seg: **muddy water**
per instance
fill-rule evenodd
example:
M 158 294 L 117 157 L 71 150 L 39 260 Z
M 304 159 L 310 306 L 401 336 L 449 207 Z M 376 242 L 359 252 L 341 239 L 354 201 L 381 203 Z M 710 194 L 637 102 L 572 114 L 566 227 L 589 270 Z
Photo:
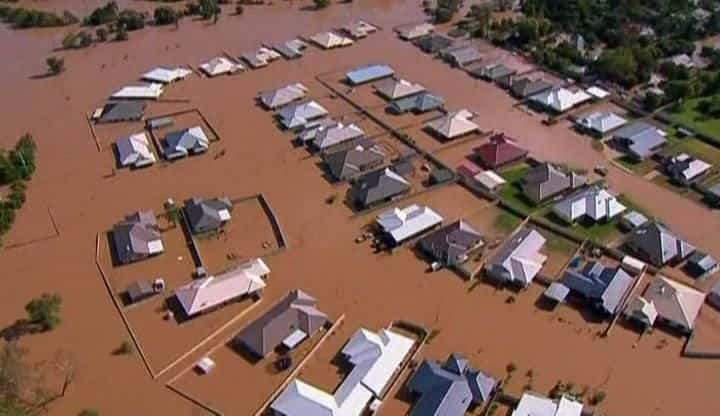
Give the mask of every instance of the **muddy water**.
M 66 29 L 17 32 L 0 28 L 0 54 L 13 59 L 0 65 L 0 115 L 0 145 L 9 146 L 23 131 L 33 132 L 40 146 L 38 172 L 30 187 L 28 201 L 8 239 L 20 242 L 47 232 L 49 207 L 60 229 L 61 237 L 21 248 L 0 251 L 0 262 L 10 278 L 0 296 L 1 326 L 23 316 L 23 304 L 43 291 L 60 292 L 64 297 L 63 325 L 54 332 L 22 339 L 37 360 L 49 357 L 59 348 L 78 356 L 78 377 L 66 396 L 52 405 L 50 414 L 71 415 L 86 407 L 98 408 L 103 415 L 152 414 L 201 415 L 199 410 L 149 378 L 137 356 L 110 355 L 127 336 L 94 265 L 95 236 L 133 209 L 158 207 L 167 196 L 180 200 L 196 195 L 250 195 L 263 191 L 279 216 L 290 243 L 291 250 L 267 260 L 274 272 L 266 294 L 268 305 L 292 288 L 302 287 L 318 297 L 331 311 L 347 313 L 349 324 L 377 328 L 396 318 L 413 319 L 442 330 L 427 352 L 437 359 L 454 350 L 463 351 L 500 376 L 507 361 L 535 370 L 537 389 L 547 391 L 558 378 L 596 386 L 608 391 L 607 410 L 613 414 L 654 415 L 701 414 L 720 408 L 720 400 L 710 393 L 719 388 L 717 363 L 678 359 L 679 341 L 659 352 L 649 343 L 633 349 L 634 335 L 620 329 L 607 341 L 577 334 L 583 327 L 578 320 L 571 329 L 532 307 L 538 290 L 524 294 L 517 304 L 505 305 L 505 296 L 483 286 L 469 294 L 465 285 L 449 273 L 425 274 L 425 265 L 407 251 L 395 256 L 378 256 L 352 242 L 366 219 L 348 220 L 349 212 L 339 204 L 331 206 L 323 201 L 335 192 L 306 153 L 289 145 L 289 137 L 278 132 L 267 114 L 252 104 L 256 92 L 292 81 L 305 82 L 327 105 L 336 106 L 313 76 L 369 62 L 389 62 L 406 78 L 419 82 L 445 96 L 452 107 L 466 107 L 479 112 L 483 124 L 515 136 L 540 157 L 591 167 L 602 159 L 585 140 L 562 127 L 544 128 L 537 119 L 512 108 L 512 101 L 494 87 L 470 79 L 395 39 L 389 27 L 422 18 L 417 2 L 373 1 L 336 5 L 322 12 L 298 10 L 309 2 L 280 2 L 270 7 L 248 7 L 243 17 L 223 16 L 217 25 L 187 20 L 179 28 L 154 28 L 131 34 L 130 42 L 105 44 L 82 51 L 58 52 L 66 58 L 67 72 L 56 78 L 31 78 L 44 72 L 44 59 L 58 45 Z M 275 42 L 341 25 L 352 18 L 366 18 L 386 29 L 348 49 L 329 52 L 310 49 L 306 58 L 293 62 L 277 62 L 264 70 L 212 80 L 195 77 L 170 88 L 169 96 L 193 99 L 186 107 L 199 107 L 220 134 L 219 147 L 226 149 L 226 157 L 216 160 L 209 156 L 106 178 L 111 168 L 106 154 L 97 151 L 84 117 L 114 89 L 133 80 L 150 67 L 163 64 L 197 64 L 224 51 L 237 55 L 264 42 Z M 720 226 L 717 216 L 645 181 L 613 170 L 609 181 L 618 191 L 631 192 L 670 224 L 698 244 L 720 255 L 719 237 L 706 231 Z M 241 383 L 252 398 L 269 394 L 246 380 L 252 375 L 238 374 L 222 383 Z M 473 202 L 449 193 L 444 203 L 466 207 L 459 212 L 478 212 Z M 145 341 L 154 345 L 174 342 L 166 337 L 148 336 Z M 151 106 L 152 113 L 162 113 L 164 103 Z M 242 395 L 226 398 L 237 408 Z M 173 359 L 174 345 L 160 361 Z

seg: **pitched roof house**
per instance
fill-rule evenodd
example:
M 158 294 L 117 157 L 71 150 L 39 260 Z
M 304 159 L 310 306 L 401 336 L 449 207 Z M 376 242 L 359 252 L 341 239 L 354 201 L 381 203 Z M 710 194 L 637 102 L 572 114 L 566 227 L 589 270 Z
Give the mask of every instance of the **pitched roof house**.
M 324 107 L 315 101 L 310 101 L 285 107 L 278 112 L 278 116 L 282 125 L 287 129 L 293 129 L 304 126 L 313 120 L 326 116 L 328 112 Z
M 456 67 L 464 67 L 471 64 L 479 62 L 482 58 L 480 53 L 474 46 L 460 46 L 462 47 L 453 48 L 445 51 L 443 55 L 446 60 Z
M 385 168 L 365 174 L 357 179 L 350 190 L 351 200 L 359 207 L 367 207 L 380 202 L 389 200 L 397 196 L 410 191 L 411 185 L 404 177 L 389 168 Z
M 431 33 L 435 30 L 434 25 L 427 23 L 420 23 L 416 24 L 411 24 L 402 26 L 395 29 L 401 39 L 408 41 L 416 39 L 427 35 Z
M 222 75 L 227 74 L 231 74 L 243 69 L 242 65 L 238 64 L 223 56 L 213 58 L 206 62 L 200 65 L 199 68 L 209 77 L 213 77 Z
M 311 36 L 310 40 L 318 46 L 324 49 L 330 49 L 338 47 L 343 47 L 352 45 L 354 43 L 352 39 L 336 33 L 330 31 L 326 31 Z
M 548 258 L 540 252 L 545 244 L 546 240 L 539 232 L 531 228 L 522 228 L 509 239 L 495 254 L 485 267 L 488 277 L 497 281 L 511 283 L 525 287 L 529 285 L 540 271 Z
M 272 48 L 276 51 L 281 54 L 284 58 L 289 59 L 296 59 L 302 57 L 305 48 L 306 50 L 307 44 L 301 40 L 297 39 L 291 39 L 291 40 L 277 44 Z
M 126 99 L 130 100 L 135 99 L 158 99 L 164 93 L 164 86 L 159 83 L 151 83 L 149 84 L 125 86 L 111 94 L 111 99 Z
M 568 223 L 572 223 L 580 219 L 587 219 L 595 222 L 600 221 L 609 221 L 626 210 L 626 207 L 618 201 L 617 197 L 605 189 L 598 186 L 592 186 L 581 190 L 565 198 L 561 201 L 553 205 L 553 212 L 563 220 Z
M 617 313 L 622 301 L 634 282 L 633 278 L 620 267 L 607 267 L 596 261 L 586 263 L 585 268 L 568 268 L 559 282 L 573 292 L 583 296 L 595 310 L 607 315 L 613 315 Z
M 482 166 L 488 169 L 496 169 L 509 164 L 519 162 L 525 159 L 528 155 L 528 151 L 520 146 L 511 138 L 503 133 L 499 133 L 492 136 L 489 141 L 474 149 L 474 155 L 480 162 Z
M 472 75 L 476 77 L 485 79 L 489 81 L 505 82 L 509 82 L 510 78 L 518 72 L 514 69 L 510 68 L 501 63 L 494 63 L 483 65 L 474 65 L 466 70 Z
M 112 234 L 112 239 L 117 261 L 121 264 L 126 264 L 147 258 L 151 256 L 158 255 L 164 251 L 164 247 L 160 233 L 157 229 L 157 223 L 155 215 L 152 211 L 138 211 L 113 227 Z
M 354 367 L 332 394 L 295 378 L 273 402 L 270 407 L 275 415 L 284 416 L 361 416 L 371 402 L 382 397 L 395 373 L 409 354 L 414 344 L 413 340 L 389 330 L 384 329 L 376 333 L 361 327 L 350 339 L 341 352 L 342 358 Z
M 317 150 L 324 151 L 331 149 L 341 144 L 364 137 L 365 133 L 361 128 L 354 124 L 344 124 L 340 122 L 333 125 L 325 127 L 321 127 L 315 132 L 315 136 L 312 142 L 312 147 Z
M 383 164 L 385 156 L 380 149 L 374 146 L 355 146 L 357 147 L 330 153 L 323 154 L 323 159 L 329 172 L 333 178 L 339 181 L 344 181 L 352 179 L 366 172 Z
M 397 208 L 381 213 L 376 219 L 376 223 L 393 245 L 398 245 L 427 231 L 436 227 L 442 223 L 443 217 L 427 206 L 421 206 L 413 204 L 402 209 Z
M 212 276 L 195 280 L 189 284 L 176 289 L 175 296 L 186 316 L 191 317 L 207 312 L 228 303 L 260 291 L 266 286 L 264 279 L 271 271 L 263 260 L 258 258 L 242 264 L 234 269 L 216 277 Z
M 418 397 L 409 414 L 411 416 L 463 416 L 473 406 L 481 405 L 489 399 L 497 386 L 498 380 L 482 371 L 472 368 L 467 359 L 458 354 L 451 354 L 444 363 L 428 360 L 424 360 L 407 384 L 407 389 L 414 395 Z
M 156 158 L 150 147 L 150 144 L 146 134 L 144 132 L 131 135 L 128 137 L 119 139 L 115 144 L 117 152 L 117 156 L 120 166 L 138 168 L 151 165 L 156 162 Z
M 523 99 L 540 93 L 550 89 L 553 85 L 542 79 L 533 79 L 526 77 L 520 78 L 511 78 L 510 91 L 512 95 L 518 98 Z
M 426 124 L 426 127 L 430 132 L 443 139 L 448 140 L 454 139 L 472 133 L 479 131 L 479 126 L 470 120 L 474 117 L 474 114 L 465 109 L 463 109 L 458 111 L 452 112 L 440 118 L 431 121 Z
M 642 259 L 649 262 L 657 267 L 661 267 L 671 262 L 678 262 L 685 259 L 695 251 L 695 247 L 686 241 L 678 237 L 663 225 L 655 221 L 646 224 L 633 230 L 626 243 L 629 249 Z
M 269 310 L 246 327 L 234 338 L 233 344 L 243 347 L 259 357 L 265 357 L 281 344 L 287 341 L 300 340 L 311 337 L 328 322 L 328 316 L 317 308 L 317 300 L 302 290 L 297 289 L 292 291 L 283 299 Z M 291 348 L 295 346 L 290 344 L 285 346 Z
M 544 162 L 533 168 L 526 174 L 522 181 L 522 188 L 525 195 L 534 203 L 538 203 L 565 191 L 575 189 L 585 184 L 587 180 L 586 176 L 579 175 L 573 172 L 567 172 L 550 163 Z
M 427 112 L 442 108 L 445 102 L 443 98 L 426 91 L 415 95 L 409 96 L 392 101 L 388 107 L 390 111 L 396 114 L 400 114 L 408 112 L 412 112 L 418 114 Z
M 349 84 L 355 86 L 393 76 L 394 72 L 393 68 L 387 65 L 374 64 L 356 68 L 346 73 L 346 78 Z
M 668 159 L 665 165 L 665 170 L 670 177 L 677 183 L 685 186 L 689 185 L 707 173 L 712 169 L 712 165 L 702 160 L 693 157 L 685 153 L 681 153 Z
M 443 35 L 439 34 L 429 34 L 419 38 L 414 42 L 416 46 L 420 48 L 423 52 L 433 54 L 440 52 L 448 48 L 453 44 L 453 40 Z
M 570 398 L 563 396 L 558 400 L 554 400 L 531 392 L 524 392 L 515 410 L 513 411 L 512 416 L 581 416 L 583 413 L 583 404 Z
M 613 133 L 613 138 L 628 155 L 636 159 L 641 160 L 650 157 L 656 153 L 667 144 L 667 140 L 663 131 L 656 127 L 648 123 L 642 121 L 633 123 L 621 128 Z
M 222 198 L 214 198 L 210 199 L 194 198 L 185 201 L 184 212 L 193 234 L 200 234 L 220 229 L 231 219 L 232 203 L 226 196 Z
M 377 27 L 373 25 L 362 20 L 359 20 L 348 23 L 340 29 L 356 40 L 364 38 L 373 33 L 377 31 Z
M 239 57 L 251 67 L 255 69 L 261 68 L 267 66 L 271 62 L 280 58 L 281 56 L 277 51 L 270 49 L 266 47 L 261 47 L 256 50 L 251 52 L 244 53 Z
M 419 84 L 408 81 L 404 79 L 388 79 L 375 86 L 376 91 L 379 95 L 388 100 L 394 100 L 415 95 L 425 91 L 425 87 Z
M 142 75 L 142 79 L 151 82 L 156 82 L 164 84 L 167 84 L 182 80 L 188 77 L 192 74 L 192 71 L 186 68 L 180 67 L 171 68 L 169 67 L 156 67 Z
M 116 101 L 105 104 L 97 113 L 97 117 L 94 117 L 98 122 L 105 123 L 133 121 L 138 121 L 143 118 L 146 105 L 146 103 L 139 101 Z
M 540 106 L 557 113 L 563 113 L 591 99 L 591 96 L 582 90 L 571 90 L 561 87 L 555 87 L 529 97 L 530 101 Z
M 259 95 L 260 102 L 268 109 L 274 110 L 275 109 L 286 105 L 303 98 L 309 90 L 302 83 L 292 83 L 276 89 L 262 92 Z
M 661 322 L 686 333 L 692 332 L 696 319 L 705 300 L 705 294 L 697 290 L 665 277 L 660 276 L 651 281 L 643 295 L 629 305 L 627 312 L 628 317 L 635 319 L 646 325 L 653 325 L 657 322 Z
M 191 154 L 198 154 L 206 152 L 209 147 L 209 140 L 202 127 L 198 126 L 193 127 L 169 133 L 165 137 L 165 141 L 164 156 L 168 159 L 175 159 L 187 156 Z
M 576 124 L 582 129 L 587 131 L 596 136 L 602 137 L 611 131 L 625 125 L 628 121 L 624 118 L 619 116 L 613 112 L 605 111 L 598 112 L 594 112 L 584 116 L 576 120 Z
M 484 245 L 484 240 L 481 234 L 468 223 L 463 220 L 459 220 L 441 228 L 422 238 L 418 243 L 419 247 L 434 260 L 446 265 L 451 266 L 461 264 L 467 260 L 470 253 Z

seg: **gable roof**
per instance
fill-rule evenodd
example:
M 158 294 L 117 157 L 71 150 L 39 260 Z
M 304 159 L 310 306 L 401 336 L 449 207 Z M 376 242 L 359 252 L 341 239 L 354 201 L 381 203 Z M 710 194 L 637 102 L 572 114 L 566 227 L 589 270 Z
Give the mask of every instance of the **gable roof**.
M 409 191 L 411 187 L 410 183 L 403 177 L 389 168 L 385 168 L 365 174 L 356 180 L 351 190 L 354 201 L 364 206 L 367 206 L 403 193 Z
M 471 250 L 483 244 L 483 238 L 481 234 L 468 223 L 463 220 L 458 220 L 440 229 L 421 239 L 419 242 L 420 247 L 434 259 L 442 262 L 446 264 L 451 264 L 463 258 Z
M 485 168 L 494 169 L 516 161 L 524 159 L 527 155 L 528 151 L 520 146 L 511 138 L 503 133 L 499 133 L 492 136 L 488 142 L 474 149 L 474 153 L 479 159 L 481 163 Z
M 152 164 L 156 161 L 156 157 L 150 148 L 150 143 L 145 133 L 141 132 L 128 137 L 119 139 L 116 143 L 117 155 L 120 165 L 124 167 L 130 166 L 139 167 L 146 166 Z
M 113 242 L 117 259 L 120 263 L 124 264 L 132 262 L 142 258 L 161 253 L 165 250 L 160 233 L 157 229 L 157 224 L 155 214 L 151 211 L 138 211 L 113 227 L 112 234 Z
M 588 262 L 582 270 L 569 269 L 564 273 L 560 282 L 573 291 L 582 295 L 587 299 L 593 302 L 600 308 L 607 313 L 612 315 L 616 313 L 622 299 L 633 283 L 633 278 L 620 267 L 610 268 L 603 265 L 598 262 Z
M 429 207 L 413 204 L 402 209 L 396 208 L 382 213 L 376 218 L 376 222 L 383 232 L 391 237 L 394 243 L 398 244 L 423 232 L 442 223 L 443 217 Z
M 314 297 L 299 289 L 295 289 L 268 311 L 245 328 L 234 338 L 234 342 L 241 344 L 257 355 L 263 357 L 271 352 L 287 337 L 296 330 L 301 330 L 308 338 L 318 331 L 328 320 L 327 315 L 317 309 L 317 301 Z
M 101 114 L 98 120 L 100 122 L 110 122 L 133 121 L 137 121 L 143 119 L 146 103 L 139 101 L 116 101 L 107 103 L 102 109 Z
M 409 381 L 407 387 L 411 392 L 420 396 L 410 411 L 410 416 L 464 416 L 471 404 L 480 405 L 489 398 L 497 385 L 497 380 L 493 377 L 471 367 L 465 358 L 457 354 L 451 354 L 444 363 L 426 360 L 420 365 Z
M 415 41 L 416 46 L 418 46 L 423 52 L 430 53 L 435 53 L 443 50 L 449 47 L 453 44 L 453 40 L 443 35 L 437 34 L 430 34 L 421 37 Z
M 412 40 L 428 34 L 433 32 L 435 29 L 434 25 L 427 23 L 419 23 L 415 24 L 410 24 L 401 26 L 396 28 L 395 31 L 398 33 L 399 37 L 405 40 Z
M 363 38 L 377 31 L 377 27 L 373 25 L 362 20 L 358 20 L 349 23 L 343 26 L 342 30 L 354 38 L 357 39 Z
M 187 78 L 192 72 L 191 70 L 181 67 L 176 67 L 172 68 L 168 67 L 156 67 L 147 72 L 142 75 L 142 79 L 151 82 L 157 82 L 166 84 L 175 82 Z
M 683 182 L 690 182 L 707 172 L 712 168 L 712 165 L 702 160 L 692 157 L 688 154 L 682 153 L 671 158 L 666 166 L 666 169 L 671 176 L 676 179 Z
M 679 325 L 688 330 L 692 330 L 696 319 L 705 300 L 705 296 L 702 292 L 667 278 L 660 276 L 652 281 L 644 293 L 642 298 L 653 304 L 659 316 L 674 323 Z
M 513 79 L 510 88 L 512 93 L 517 97 L 524 98 L 541 93 L 553 87 L 553 85 L 542 79 L 535 79 L 535 80 L 525 77 L 517 79 Z
M 385 156 L 381 151 L 374 146 L 357 146 L 357 147 L 326 154 L 323 158 L 331 175 L 338 180 L 343 180 L 351 178 L 359 174 L 372 167 L 382 164 Z
M 287 59 L 294 59 L 302 57 L 303 53 L 303 50 L 307 47 L 306 43 L 298 39 L 291 39 L 291 40 L 277 44 L 272 48 Z
M 514 75 L 517 71 L 514 69 L 508 67 L 501 63 L 494 63 L 489 64 L 485 65 L 473 65 L 472 67 L 468 68 L 468 72 L 472 75 L 490 80 L 496 80 Z
M 310 37 L 310 40 L 319 46 L 325 49 L 329 49 L 337 47 L 342 47 L 351 45 L 354 43 L 352 39 L 330 31 L 318 33 Z
M 426 127 L 431 131 L 446 139 L 451 139 L 459 137 L 479 130 L 479 126 L 470 120 L 474 114 L 467 110 L 463 109 L 458 111 L 449 113 L 441 118 L 431 121 L 426 124 Z
M 517 283 L 526 286 L 530 284 L 543 267 L 547 257 L 541 254 L 540 251 L 545 244 L 546 240 L 536 229 L 524 227 L 515 234 L 500 248 L 489 262 L 487 269 L 491 277 L 505 281 Z
M 626 124 L 627 120 L 624 118 L 619 116 L 613 112 L 605 111 L 600 111 L 591 113 L 577 120 L 576 123 L 586 129 L 602 134 L 607 133 Z
M 231 219 L 232 202 L 226 197 L 221 198 L 214 198 L 210 199 L 196 198 L 189 199 L 185 203 L 184 210 L 190 226 L 194 233 L 204 232 L 212 229 L 216 229 Z
M 116 99 L 158 99 L 162 94 L 164 92 L 162 83 L 152 83 L 148 84 L 125 86 L 111 94 L 111 98 Z
M 390 104 L 389 108 L 396 113 L 403 113 L 409 111 L 425 112 L 434 110 L 442 107 L 445 102 L 443 98 L 426 91 L 424 91 L 416 95 L 408 96 L 395 100 Z
M 206 151 L 209 147 L 209 140 L 202 127 L 198 126 L 168 133 L 165 138 L 166 145 L 164 151 L 166 157 L 171 158 L 185 156 L 191 153 L 198 153 Z
M 315 100 L 288 106 L 280 110 L 278 114 L 280 121 L 285 128 L 290 129 L 306 125 L 310 121 L 322 117 L 328 114 L 328 111 L 321 105 L 317 102 Z
M 394 100 L 418 94 L 425 91 L 425 87 L 419 84 L 408 81 L 404 79 L 387 79 L 376 86 L 375 88 L 378 94 L 388 100 Z
M 553 212 L 567 222 L 571 223 L 580 218 L 585 217 L 595 221 L 606 219 L 611 219 L 625 211 L 626 207 L 618 201 L 617 197 L 605 189 L 598 186 L 591 186 L 575 193 L 565 198 L 559 202 L 553 205 Z
M 260 68 L 268 65 L 270 62 L 280 58 L 281 56 L 277 51 L 270 49 L 266 47 L 261 47 L 256 50 L 251 52 L 243 53 L 241 57 L 245 62 L 253 68 Z
M 346 77 L 351 85 L 358 85 L 388 77 L 394 75 L 394 71 L 392 67 L 385 65 L 373 64 L 375 65 L 370 65 L 356 68 L 346 73 Z
M 613 137 L 627 142 L 626 146 L 629 152 L 633 155 L 641 159 L 651 156 L 656 150 L 667 142 L 664 133 L 656 127 L 648 123 L 642 122 L 636 122 L 621 128 L 613 133 Z
M 339 122 L 333 125 L 325 127 L 321 127 L 315 132 L 315 136 L 313 140 L 313 146 L 321 151 L 343 143 L 363 137 L 365 133 L 361 128 L 354 124 L 344 124 Z
M 480 61 L 482 57 L 479 51 L 475 47 L 467 45 L 455 48 L 445 51 L 444 56 L 450 61 L 456 65 L 463 66 Z
M 212 77 L 227 74 L 233 73 L 239 70 L 243 69 L 242 65 L 238 64 L 223 56 L 218 56 L 220 57 L 215 57 L 204 63 L 199 66 L 200 68 L 207 76 Z
M 684 259 L 695 251 L 695 247 L 677 236 L 665 226 L 655 221 L 651 221 L 633 230 L 627 242 L 629 247 L 640 254 L 644 259 L 657 266 L 661 267 L 671 261 Z
M 536 103 L 559 113 L 564 112 L 586 101 L 590 100 L 591 96 L 582 90 L 573 91 L 562 87 L 555 87 L 531 96 L 530 100 Z
M 269 109 L 275 109 L 291 103 L 303 98 L 306 94 L 308 90 L 302 83 L 292 83 L 279 88 L 267 91 L 261 92 L 259 96 L 260 100 L 265 107 Z
M 524 392 L 515 410 L 513 411 L 512 416 L 582 416 L 583 404 L 563 396 L 558 400 L 554 400 L 531 392 Z
M 216 277 L 212 276 L 196 280 L 189 284 L 176 289 L 175 296 L 188 317 L 192 316 L 242 296 L 254 293 L 264 288 L 266 284 L 262 278 L 271 272 L 262 259 L 258 258 L 242 264 L 230 271 Z
M 547 162 L 544 162 L 528 171 L 522 181 L 522 188 L 524 192 L 532 201 L 537 202 L 541 201 L 569 189 L 574 189 L 586 183 L 587 178 L 572 172 L 566 172 L 558 166 Z

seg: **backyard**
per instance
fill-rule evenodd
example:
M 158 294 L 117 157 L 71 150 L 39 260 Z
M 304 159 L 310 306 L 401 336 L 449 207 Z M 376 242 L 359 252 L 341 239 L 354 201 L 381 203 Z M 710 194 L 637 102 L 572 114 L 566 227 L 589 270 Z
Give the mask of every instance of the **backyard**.
M 674 106 L 669 114 L 673 121 L 684 124 L 700 133 L 715 137 L 720 137 L 720 118 L 709 117 L 701 113 L 698 109 L 698 105 L 701 101 L 713 98 L 714 97 L 699 97 L 686 100 L 681 104 Z

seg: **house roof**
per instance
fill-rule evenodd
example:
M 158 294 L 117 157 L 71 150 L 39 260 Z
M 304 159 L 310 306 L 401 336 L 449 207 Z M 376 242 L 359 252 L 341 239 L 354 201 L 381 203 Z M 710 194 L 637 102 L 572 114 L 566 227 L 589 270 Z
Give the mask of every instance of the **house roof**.
M 404 79 L 388 79 L 378 84 L 375 88 L 378 94 L 388 100 L 394 100 L 418 94 L 425 91 L 425 87 L 419 84 L 408 81 Z
M 146 103 L 139 101 L 118 101 L 107 103 L 102 109 L 98 122 L 104 122 L 136 121 L 142 119 L 146 107 Z
M 709 171 L 712 167 L 712 165 L 702 160 L 689 156 L 688 154 L 682 153 L 671 158 L 666 168 L 671 176 L 686 181 L 691 181 Z
M 442 223 L 443 217 L 427 206 L 411 205 L 401 209 L 397 208 L 381 213 L 376 219 L 378 226 L 398 244 L 406 240 Z
M 306 43 L 298 39 L 291 39 L 291 40 L 277 44 L 272 48 L 287 59 L 295 59 L 301 57 L 303 54 L 303 50 L 307 47 Z
M 543 293 L 544 296 L 557 302 L 563 302 L 566 298 L 570 291 L 568 287 L 562 283 L 558 282 L 552 282 Z
M 160 233 L 157 229 L 157 225 L 155 214 L 151 211 L 140 211 L 125 218 L 125 220 L 114 226 L 112 231 L 112 235 L 115 251 L 119 262 L 125 264 L 140 258 L 160 253 L 164 251 L 164 247 Z
M 632 211 L 625 214 L 622 218 L 624 222 L 625 222 L 634 228 L 639 227 L 643 225 L 648 222 L 648 218 L 644 215 L 636 211 Z
M 427 23 L 419 23 L 415 24 L 410 24 L 401 26 L 395 29 L 399 36 L 403 39 L 408 40 L 412 40 L 428 34 L 434 31 L 434 25 Z
M 491 170 L 487 170 L 478 173 L 473 176 L 473 179 L 489 190 L 493 190 L 507 183 L 507 181 L 502 177 L 493 171 Z
M 205 231 L 212 229 L 216 229 L 231 219 L 232 202 L 227 197 L 215 198 L 210 199 L 194 198 L 190 199 L 185 202 L 184 210 L 190 226 L 195 233 Z
M 385 155 L 381 151 L 374 146 L 367 147 L 361 146 L 327 154 L 323 158 L 331 174 L 335 178 L 340 180 L 358 175 L 368 168 L 383 163 Z
M 640 158 L 645 158 L 651 156 L 656 149 L 667 142 L 665 135 L 657 127 L 645 122 L 636 122 L 621 128 L 613 133 L 613 137 L 629 142 L 628 149 L 631 153 Z
M 648 261 L 657 266 L 661 266 L 671 261 L 688 257 L 696 249 L 692 245 L 677 236 L 665 226 L 655 221 L 644 224 L 632 231 L 627 243 L 630 247 L 641 254 Z
M 259 258 L 247 262 L 228 272 L 216 277 L 212 276 L 196 280 L 189 284 L 176 289 L 175 296 L 183 309 L 187 316 L 192 316 L 220 305 L 235 298 L 257 292 L 266 286 L 263 277 L 270 273 L 269 267 Z
M 615 314 L 617 311 L 623 298 L 632 285 L 634 279 L 620 267 L 610 268 L 605 266 L 598 262 L 589 262 L 582 270 L 578 269 L 568 269 L 564 274 L 560 282 L 571 290 L 582 295 L 587 299 L 595 303 L 609 314 Z
M 403 113 L 409 111 L 425 112 L 441 108 L 444 104 L 444 99 L 429 92 L 425 91 L 416 95 L 408 96 L 395 100 L 390 104 L 390 108 L 397 113 Z
M 207 75 L 211 77 L 226 74 L 232 73 L 243 69 L 242 65 L 238 64 L 223 56 L 218 56 L 220 57 L 215 57 L 204 63 L 199 66 L 202 71 Z
M 534 201 L 540 201 L 566 190 L 576 188 L 587 181 L 587 177 L 570 172 L 566 172 L 556 165 L 546 162 L 544 162 L 528 171 L 522 181 L 523 192 Z
M 326 31 L 311 36 L 310 40 L 319 46 L 325 49 L 331 49 L 331 48 L 348 46 L 354 44 L 353 40 L 349 38 L 331 31 Z
M 712 270 L 718 266 L 717 260 L 710 255 L 706 253 L 696 250 L 688 259 L 688 263 L 706 272 Z
M 474 153 L 479 159 L 482 165 L 487 168 L 494 169 L 515 161 L 524 159 L 529 152 L 520 146 L 511 138 L 503 133 L 499 133 L 492 136 L 489 141 L 474 149 Z
M 592 86 L 585 90 L 589 94 L 593 97 L 597 99 L 602 99 L 607 98 L 610 94 L 609 92 L 597 86 Z
M 508 67 L 501 63 L 492 63 L 485 65 L 479 65 L 468 68 L 468 72 L 473 75 L 479 77 L 485 78 L 491 80 L 496 80 L 501 78 L 508 77 L 516 73 L 516 70 Z
M 627 120 L 612 112 L 604 111 L 594 112 L 578 119 L 576 123 L 584 128 L 603 134 L 607 133 L 626 124 Z
M 111 98 L 116 99 L 156 99 L 160 97 L 164 91 L 163 90 L 163 85 L 159 83 L 151 83 L 149 84 L 125 86 L 111 94 Z
M 156 161 L 156 157 L 150 148 L 150 144 L 146 134 L 143 132 L 141 133 L 134 134 L 128 137 L 119 139 L 116 143 L 117 155 L 120 165 L 125 167 L 130 166 L 139 167 L 148 165 L 153 163 Z
M 651 281 L 643 296 L 646 301 L 652 303 L 657 311 L 658 316 L 677 324 L 689 330 L 693 329 L 695 321 L 704 302 L 705 296 L 702 292 L 662 276 Z
M 165 137 L 166 146 L 164 150 L 167 157 L 170 157 L 177 154 L 184 155 L 205 151 L 209 148 L 209 140 L 202 127 L 198 126 L 193 127 L 169 133 Z
M 463 66 L 480 61 L 482 57 L 479 51 L 475 47 L 467 45 L 455 48 L 445 51 L 445 57 L 460 66 Z
M 166 84 L 187 78 L 192 72 L 191 70 L 181 67 L 169 68 L 171 67 L 156 67 L 142 75 L 142 79 L 151 82 L 157 82 Z
M 315 132 L 315 136 L 313 140 L 313 146 L 321 151 L 343 143 L 363 137 L 365 133 L 361 128 L 354 124 L 344 124 L 339 122 L 333 125 L 325 127 L 321 127 Z
M 307 87 L 300 83 L 292 83 L 279 88 L 263 92 L 260 93 L 259 97 L 264 106 L 270 109 L 275 109 L 291 103 L 304 97 L 308 91 Z
M 332 395 L 298 379 L 293 380 L 274 401 L 271 406 L 274 412 L 287 416 L 323 416 L 360 416 L 372 399 L 380 397 L 397 369 L 410 352 L 415 341 L 389 330 L 384 329 L 376 333 L 361 327 L 350 339 L 342 350 L 342 356 L 353 368 Z
M 319 330 L 328 320 L 328 316 L 317 308 L 317 301 L 314 297 L 299 289 L 292 291 L 283 299 L 241 331 L 235 338 L 235 342 L 241 344 L 257 355 L 263 357 L 271 352 L 287 337 L 296 330 L 300 330 L 309 337 Z
M 349 23 L 342 27 L 342 30 L 347 33 L 354 38 L 357 39 L 363 38 L 377 31 L 377 27 L 373 25 L 362 20 L 358 20 Z
M 539 252 L 545 244 L 546 240 L 537 230 L 525 227 L 516 233 L 497 251 L 488 264 L 490 274 L 505 281 L 516 282 L 526 286 L 531 283 L 542 268 L 547 258 Z
M 583 404 L 563 396 L 558 401 L 530 392 L 524 392 L 515 410 L 513 411 L 512 416 L 582 416 Z
M 420 396 L 410 412 L 410 416 L 463 416 L 472 404 L 481 404 L 489 398 L 497 385 L 497 379 L 481 371 L 472 368 L 464 357 L 458 354 L 451 354 L 444 363 L 428 360 L 424 360 L 407 384 L 408 390 Z
M 483 244 L 483 238 L 480 232 L 467 222 L 463 220 L 458 220 L 438 230 L 433 232 L 419 241 L 420 247 L 434 259 L 443 262 L 447 264 L 468 254 L 469 251 Z
M 479 126 L 470 120 L 474 115 L 469 111 L 464 109 L 458 111 L 449 113 L 441 118 L 428 122 L 426 126 L 428 129 L 447 139 L 451 139 L 465 135 L 479 130 Z
M 358 85 L 388 77 L 394 75 L 394 71 L 392 67 L 385 65 L 376 64 L 356 68 L 346 73 L 347 80 L 353 85 Z
M 281 56 L 278 52 L 265 47 L 261 47 L 256 50 L 251 52 L 244 53 L 240 56 L 245 62 L 253 68 L 258 68 L 266 66 L 272 61 L 280 58 Z
M 527 77 L 512 80 L 510 88 L 513 94 L 519 97 L 524 98 L 540 93 L 553 87 L 553 85 L 542 79 L 531 79 Z
M 449 47 L 453 44 L 453 40 L 449 38 L 439 34 L 430 34 L 421 37 L 415 41 L 415 44 L 422 50 L 427 53 L 435 53 L 440 51 Z
M 574 193 L 553 205 L 553 211 L 564 220 L 571 223 L 582 217 L 586 217 L 594 221 L 598 221 L 604 219 L 611 219 L 625 211 L 626 207 L 618 201 L 617 197 L 606 189 L 598 186 L 591 186 Z
M 389 168 L 386 168 L 368 173 L 357 179 L 352 188 L 353 198 L 356 201 L 366 206 L 400 194 L 408 191 L 411 187 L 410 183 L 403 177 Z
M 285 107 L 278 113 L 280 120 L 284 127 L 290 129 L 303 126 L 310 121 L 324 116 L 328 114 L 328 111 L 316 101 L 309 101 L 307 102 L 301 103 Z
M 590 99 L 591 98 L 589 94 L 582 90 L 573 91 L 562 87 L 555 87 L 531 96 L 530 100 L 536 103 L 559 113 L 564 112 Z

